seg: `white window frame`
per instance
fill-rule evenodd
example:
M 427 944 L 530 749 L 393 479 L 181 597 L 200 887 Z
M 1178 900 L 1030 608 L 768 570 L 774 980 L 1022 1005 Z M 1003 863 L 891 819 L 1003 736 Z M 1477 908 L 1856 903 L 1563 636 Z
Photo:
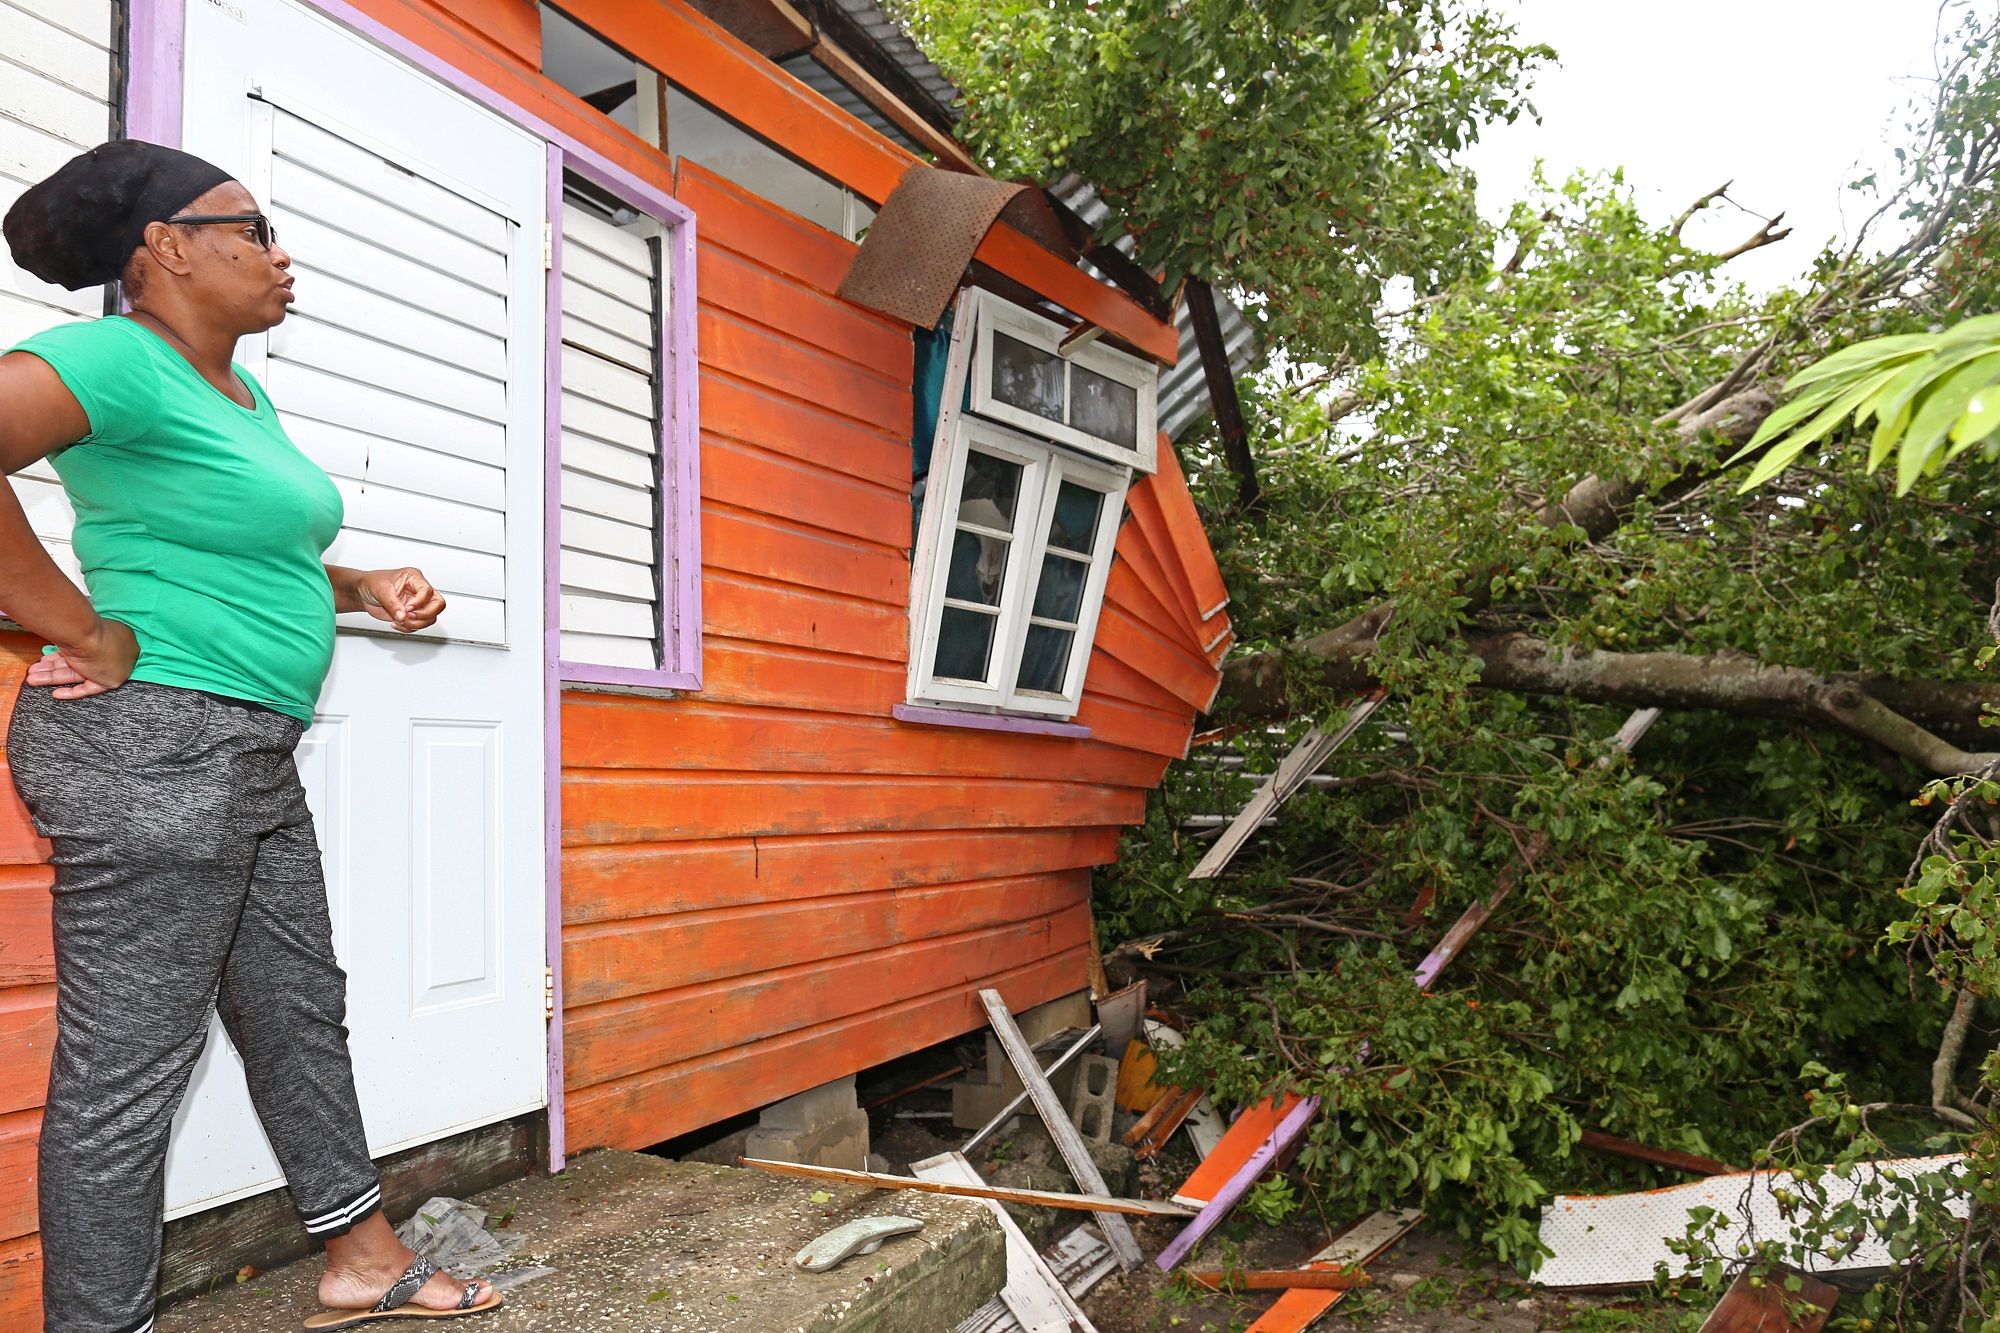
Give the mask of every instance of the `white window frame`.
M 972 339 L 970 408 L 979 415 L 1015 426 L 1024 431 L 1148 473 L 1157 470 L 1157 366 L 1094 341 L 1074 348 L 1065 355 L 1060 348 L 1068 329 L 984 290 L 968 289 L 960 303 L 960 319 L 971 315 Z M 1137 448 L 1130 448 L 998 400 L 992 394 L 993 337 L 999 330 L 1061 358 L 1065 366 L 1065 412 L 1074 399 L 1069 389 L 1070 366 L 1080 366 L 1135 389 L 1138 395 Z M 947 393 L 956 387 L 948 382 Z
M 1077 712 L 1131 473 L 1129 469 L 1105 465 L 992 422 L 956 412 L 942 425 L 928 485 L 913 585 L 912 647 L 908 683 L 909 701 L 987 712 L 1066 718 Z M 969 456 L 975 449 L 1022 464 L 1023 472 L 986 682 L 971 682 L 937 676 L 933 668 L 944 609 L 952 543 L 957 530 L 960 493 Z M 1031 604 L 1047 556 L 1049 517 L 1060 486 L 1067 479 L 1104 495 L 1092 541 L 1091 560 L 1060 695 L 1014 688 L 1031 618 Z

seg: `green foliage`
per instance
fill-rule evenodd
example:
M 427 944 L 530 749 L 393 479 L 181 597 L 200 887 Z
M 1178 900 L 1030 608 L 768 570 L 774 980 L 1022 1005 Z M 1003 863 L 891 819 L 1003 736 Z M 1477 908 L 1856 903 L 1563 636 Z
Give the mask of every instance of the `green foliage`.
M 1942 333 L 1902 335 L 1873 339 L 1845 347 L 1793 376 L 1785 388 L 1804 391 L 1776 411 L 1736 456 L 1741 458 L 1776 440 L 1741 485 L 1747 491 L 1778 475 L 1807 448 L 1831 435 L 1849 418 L 1855 431 L 1875 422 L 1868 450 L 1868 471 L 1873 472 L 1892 452 L 1897 455 L 1896 493 L 1905 495 L 1921 476 L 1933 475 L 1964 451 L 1980 444 L 1988 462 L 2000 456 L 2000 389 L 2000 314 L 1967 319 Z
M 1184 274 L 1228 283 L 1251 295 L 1251 309 L 1298 353 L 1373 350 L 1373 311 L 1387 278 L 1407 274 L 1427 292 L 1466 273 L 1480 241 L 1469 177 L 1450 160 L 1485 124 L 1524 112 L 1523 80 L 1554 52 L 1517 42 L 1512 28 L 1477 3 L 1447 0 L 910 0 L 902 7 L 927 49 L 968 94 L 961 136 L 1001 174 L 1051 181 L 1073 167 L 1095 185 L 1137 242 L 1136 258 L 1174 286 Z
M 1280 647 L 1392 600 L 1396 609 L 1372 660 L 1392 700 L 1324 771 L 1340 785 L 1295 799 L 1217 883 L 1183 878 L 1202 848 L 1179 828 L 1185 815 L 1239 809 L 1249 790 L 1241 770 L 1267 771 L 1303 727 L 1251 728 L 1201 751 L 1172 775 L 1118 866 L 1099 875 L 1097 911 L 1107 947 L 1142 940 L 1158 976 L 1179 978 L 1194 1022 L 1175 1073 L 1237 1101 L 1278 1086 L 1319 1093 L 1336 1112 L 1321 1117 L 1299 1162 L 1327 1208 L 1349 1212 L 1416 1200 L 1462 1235 L 1527 1268 L 1536 1261 L 1538 1204 L 1553 1190 L 1601 1191 L 1666 1183 L 1670 1176 L 1579 1152 L 1583 1127 L 1747 1163 L 1790 1116 L 1799 1069 L 1812 1060 L 1881 1102 L 1924 1098 L 1945 1005 L 1928 987 L 1912 1002 L 1904 959 L 1875 946 L 1907 910 L 1893 892 L 1926 817 L 1909 803 L 1924 775 L 1836 734 L 1714 713 L 1668 712 L 1628 760 L 1608 750 L 1626 709 L 1469 691 L 1477 670 L 1456 633 L 1472 571 L 1482 571 L 1484 631 L 1527 630 L 1568 648 L 1746 653 L 1821 670 L 1968 676 L 2000 547 L 2000 485 L 1948 474 L 1920 495 L 1855 471 L 1795 471 L 1782 486 L 1743 494 L 1714 471 L 1719 441 L 1651 426 L 1788 325 L 1806 296 L 1757 297 L 1648 222 L 1619 177 L 1578 178 L 1518 207 L 1492 248 L 1517 260 L 1419 304 L 1389 326 L 1391 352 L 1358 367 L 1343 384 L 1352 400 L 1312 390 L 1311 371 L 1265 376 L 1253 397 L 1268 498 L 1254 515 L 1230 507 L 1233 480 L 1199 442 L 1186 450 L 1249 648 Z M 1638 460 L 1654 489 L 1611 537 L 1585 544 L 1533 517 L 1538 500 Z M 1409 979 L 1443 929 L 1505 879 L 1513 885 L 1504 909 L 1426 996 Z M 1302 714 L 1336 718 L 1343 702 L 1301 671 L 1291 683 Z M 1204 751 L 1241 755 L 1242 768 L 1205 761 Z M 1844 328 L 1865 329 L 1887 316 L 1857 314 Z

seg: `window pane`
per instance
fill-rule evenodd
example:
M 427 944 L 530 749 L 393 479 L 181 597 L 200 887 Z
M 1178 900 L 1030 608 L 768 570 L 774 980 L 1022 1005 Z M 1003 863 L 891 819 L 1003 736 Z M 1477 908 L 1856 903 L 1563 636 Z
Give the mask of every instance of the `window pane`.
M 1093 436 L 1130 448 L 1137 448 L 1139 398 L 1137 388 L 1101 375 L 1077 364 L 1072 371 L 1073 404 L 1070 425 Z
M 978 534 L 961 529 L 956 532 L 946 589 L 947 597 L 990 605 L 999 604 L 1010 542 L 1005 539 Z
M 1089 563 L 1067 558 L 1051 551 L 1045 557 L 1042 571 L 1035 595 L 1032 614 L 1037 617 L 1077 623 Z
M 968 453 L 958 518 L 961 523 L 970 523 L 1004 532 L 1012 532 L 1023 465 L 973 450 Z
M 1051 546 L 1087 555 L 1092 551 L 1096 528 L 1104 496 L 1099 492 L 1065 481 L 1060 486 L 1050 527 L 1049 542 Z
M 958 680 L 983 683 L 987 677 L 993 631 L 998 616 L 954 607 L 947 607 L 943 610 L 934 669 L 935 676 Z
M 1057 422 L 1063 421 L 1064 363 L 1052 352 L 1042 350 L 996 330 L 992 345 L 992 396 L 999 401 Z
M 1073 631 L 1032 624 L 1028 631 L 1016 683 L 1016 689 L 1062 694 Z

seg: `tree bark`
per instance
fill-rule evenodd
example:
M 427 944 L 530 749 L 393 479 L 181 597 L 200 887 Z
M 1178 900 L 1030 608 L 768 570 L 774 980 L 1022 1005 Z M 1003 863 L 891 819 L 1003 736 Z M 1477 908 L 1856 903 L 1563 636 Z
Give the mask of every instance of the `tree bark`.
M 2000 756 L 1963 749 L 1886 706 L 1867 679 L 1829 677 L 1801 668 L 1768 665 L 1746 654 L 1621 653 L 1561 650 L 1530 634 L 1468 634 L 1463 640 L 1482 663 L 1480 687 L 1638 707 L 1701 709 L 1803 722 L 1846 732 L 1879 745 L 1940 776 L 1973 772 Z M 1339 629 L 1300 645 L 1321 660 L 1321 681 L 1338 690 L 1361 690 L 1378 684 L 1365 661 L 1393 609 L 1384 605 Z M 1232 663 L 1222 687 L 1241 713 L 1271 714 L 1285 712 L 1282 673 L 1274 656 L 1264 654 Z M 1922 695 L 1934 712 L 1943 712 L 1955 688 L 1943 682 L 1897 682 L 1894 687 L 1906 695 Z M 1974 686 L 1955 697 L 1975 718 L 1986 687 Z

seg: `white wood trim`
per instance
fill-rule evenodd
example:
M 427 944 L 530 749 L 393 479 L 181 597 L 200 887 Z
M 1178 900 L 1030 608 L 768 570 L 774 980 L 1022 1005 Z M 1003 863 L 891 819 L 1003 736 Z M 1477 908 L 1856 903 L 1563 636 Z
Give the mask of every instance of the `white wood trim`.
M 1157 469 L 1157 366 L 1095 342 L 1075 349 L 1064 358 L 1058 350 L 1065 331 L 1060 325 L 984 291 L 971 288 L 959 309 L 973 308 L 975 329 L 971 377 L 971 408 L 979 414 L 1104 459 L 1150 473 Z M 1058 357 L 1064 367 L 1066 417 L 1075 398 L 1070 386 L 1070 367 L 1080 366 L 1133 388 L 1137 394 L 1136 447 L 1131 449 L 1000 401 L 992 395 L 992 342 L 998 330 Z

